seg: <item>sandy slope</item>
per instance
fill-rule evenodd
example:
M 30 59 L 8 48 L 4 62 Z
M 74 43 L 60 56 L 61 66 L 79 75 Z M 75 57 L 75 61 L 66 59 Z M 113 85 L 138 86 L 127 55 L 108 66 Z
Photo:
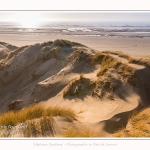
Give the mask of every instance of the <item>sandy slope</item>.
M 129 64 L 128 61 L 117 56 L 111 56 L 123 64 L 129 65 L 135 70 L 137 87 L 134 87 L 128 83 L 125 82 L 121 76 L 116 72 L 114 68 L 109 68 L 107 73 L 111 74 L 109 78 L 116 82 L 117 88 L 115 89 L 113 99 L 96 97 L 91 96 L 91 89 L 89 89 L 87 85 L 92 81 L 98 81 L 97 73 L 101 66 L 100 62 L 93 65 L 89 62 L 86 61 L 89 56 L 92 56 L 97 52 L 85 46 L 80 44 L 62 40 L 57 40 L 53 42 L 47 42 L 18 48 L 16 47 L 12 50 L 10 45 L 6 48 L 10 51 L 7 57 L 1 60 L 0 79 L 0 111 L 3 112 L 8 111 L 8 107 L 9 103 L 15 100 L 21 100 L 22 106 L 23 107 L 36 104 L 40 102 L 46 106 L 44 107 L 53 106 L 59 106 L 74 109 L 78 116 L 77 119 L 72 126 L 87 126 L 95 130 L 100 133 L 104 132 L 103 136 L 108 136 L 108 133 L 114 132 L 115 130 L 123 125 L 125 126 L 131 110 L 133 110 L 139 105 L 144 106 L 150 103 L 149 99 L 150 95 L 148 91 L 150 90 L 149 79 L 150 69 L 136 64 Z M 87 80 L 82 93 L 77 96 L 70 96 L 64 97 L 63 93 L 67 85 L 73 80 L 79 78 L 81 73 L 84 73 L 84 78 Z M 64 130 L 63 125 L 69 126 L 71 124 L 61 121 L 61 119 L 56 119 L 56 126 L 61 133 Z M 6 47 L 6 44 L 0 47 Z M 106 88 L 104 92 L 108 92 Z M 104 74 L 101 78 L 105 77 Z M 59 135 L 60 133 L 55 134 Z
M 0 60 L 3 59 L 4 59 L 9 55 L 11 51 L 15 50 L 17 47 L 10 44 L 4 42 L 0 42 Z

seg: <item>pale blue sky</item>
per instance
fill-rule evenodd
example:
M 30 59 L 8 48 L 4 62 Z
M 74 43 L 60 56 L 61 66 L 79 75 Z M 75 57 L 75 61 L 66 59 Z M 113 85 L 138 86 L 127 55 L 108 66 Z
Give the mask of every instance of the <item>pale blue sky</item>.
M 22 19 L 23 20 L 29 21 L 29 19 L 33 21 L 43 22 L 44 21 L 150 21 L 150 11 L 142 11 L 138 12 L 134 11 L 127 12 L 129 11 L 0 11 L 0 21 L 18 21 Z

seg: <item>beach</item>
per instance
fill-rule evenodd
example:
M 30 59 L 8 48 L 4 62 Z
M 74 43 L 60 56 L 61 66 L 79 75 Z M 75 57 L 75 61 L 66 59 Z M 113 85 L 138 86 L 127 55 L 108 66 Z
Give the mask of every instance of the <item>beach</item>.
M 115 37 L 106 37 L 80 36 L 74 36 L 68 35 L 70 36 L 62 35 L 58 35 L 54 36 L 48 35 L 10 35 L 0 34 L 0 37 L 1 41 L 14 45 L 19 47 L 27 45 L 31 45 L 48 41 L 53 41 L 57 39 L 64 39 L 69 40 L 73 42 L 77 42 L 87 46 L 93 49 L 100 51 L 110 50 L 115 51 L 121 51 L 134 57 L 139 57 L 146 56 L 150 54 L 149 50 L 150 46 L 150 39 L 148 38 L 129 38 L 123 37 L 119 38 Z

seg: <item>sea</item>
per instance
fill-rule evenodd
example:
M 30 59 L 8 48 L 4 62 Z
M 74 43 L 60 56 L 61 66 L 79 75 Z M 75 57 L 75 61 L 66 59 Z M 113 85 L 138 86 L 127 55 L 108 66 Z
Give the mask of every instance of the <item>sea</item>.
M 114 22 L 108 21 L 62 21 L 52 21 L 50 22 L 43 22 L 37 25 L 38 24 L 31 26 L 33 27 L 26 27 L 18 23 L 12 22 L 0 22 L 0 34 L 15 35 L 19 34 L 30 35 L 52 35 L 52 36 L 56 35 L 85 36 L 97 36 L 124 37 L 143 38 L 150 38 L 150 22 L 136 21 L 138 22 L 132 21 L 128 21 L 130 22 L 124 21 L 118 21 Z

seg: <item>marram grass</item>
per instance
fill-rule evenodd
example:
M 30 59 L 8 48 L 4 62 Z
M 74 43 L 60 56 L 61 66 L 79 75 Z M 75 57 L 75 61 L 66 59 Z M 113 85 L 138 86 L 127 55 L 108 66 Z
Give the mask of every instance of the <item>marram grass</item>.
M 54 117 L 55 116 L 59 116 L 64 117 L 70 121 L 73 121 L 76 117 L 76 115 L 74 111 L 70 109 L 59 107 L 50 107 L 46 109 L 43 107 L 39 105 L 35 105 L 37 106 L 32 106 L 24 109 L 20 111 L 13 112 L 13 111 L 5 113 L 0 115 L 0 125 L 3 126 L 14 125 L 12 126 L 19 124 L 17 123 L 22 123 L 28 120 L 30 120 L 38 118 L 45 116 L 50 116 Z

